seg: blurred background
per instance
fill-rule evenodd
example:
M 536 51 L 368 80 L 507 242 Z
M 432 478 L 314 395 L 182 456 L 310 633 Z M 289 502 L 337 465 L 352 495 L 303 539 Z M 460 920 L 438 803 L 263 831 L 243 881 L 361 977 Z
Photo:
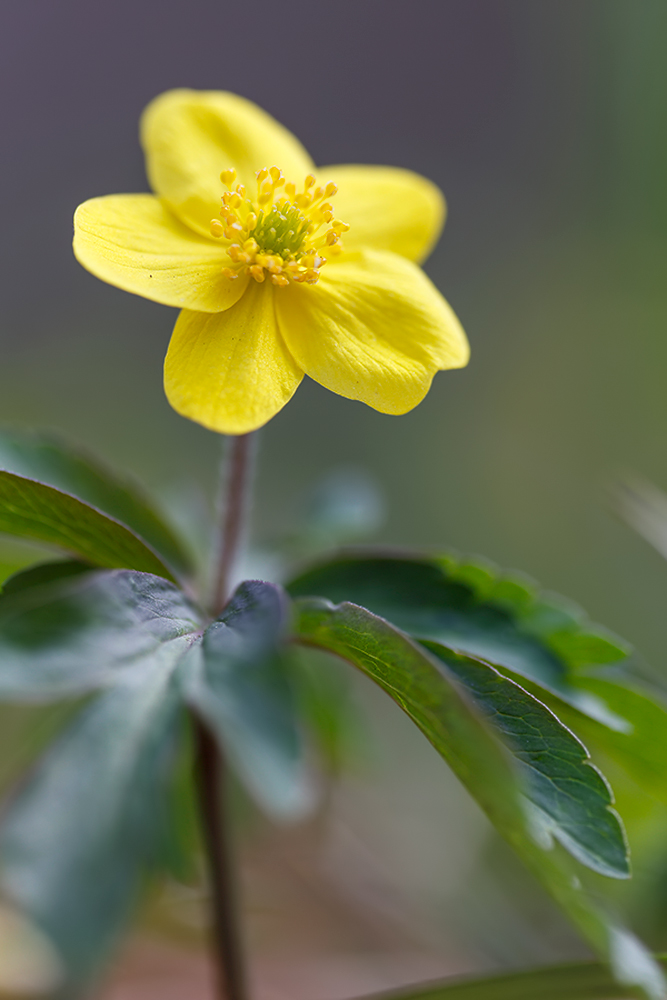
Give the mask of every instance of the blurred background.
M 593 617 L 631 641 L 657 670 L 667 671 L 667 564 L 614 514 L 614 484 L 633 474 L 667 487 L 667 6 L 659 0 L 341 0 L 318 4 L 185 0 L 2 0 L 0 7 L 1 150 L 0 421 L 58 429 L 172 498 L 213 492 L 220 446 L 217 437 L 175 415 L 164 400 L 160 371 L 176 312 L 103 285 L 81 269 L 71 254 L 71 216 L 88 196 L 147 189 L 136 129 L 140 111 L 157 92 L 176 86 L 233 90 L 259 103 L 298 135 L 318 163 L 388 163 L 422 172 L 441 186 L 449 202 L 448 226 L 426 269 L 459 314 L 472 344 L 472 363 L 464 371 L 439 374 L 425 403 L 404 418 L 385 417 L 307 381 L 263 433 L 253 536 L 267 563 L 279 540 L 293 536 L 323 478 L 356 481 L 377 492 L 387 516 L 367 518 L 372 540 L 482 554 L 580 602 Z M 329 1000 L 457 972 L 534 964 L 585 953 L 577 939 L 488 829 L 482 817 L 419 734 L 380 693 L 351 677 L 350 750 L 322 817 L 291 830 L 272 830 L 240 805 L 239 832 L 248 941 L 259 1000 Z M 106 998 L 208 996 L 201 891 L 194 882 L 156 888 L 103 991 Z M 665 814 L 612 774 L 621 805 L 627 805 L 637 878 L 615 893 L 629 920 L 656 945 L 667 945 Z M 53 958 L 10 913 L 1 913 L 11 944 L 0 950 L 0 989 L 7 995 L 44 990 Z M 0 774 L 4 788 L 13 780 L 27 723 L 19 711 L 2 719 Z M 0 556 L 7 564 L 28 558 L 5 545 Z

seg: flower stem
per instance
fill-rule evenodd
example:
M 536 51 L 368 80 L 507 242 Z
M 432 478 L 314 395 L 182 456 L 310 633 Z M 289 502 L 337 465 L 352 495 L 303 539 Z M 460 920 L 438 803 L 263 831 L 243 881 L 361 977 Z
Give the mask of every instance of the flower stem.
M 201 718 L 193 714 L 195 749 L 195 774 L 212 901 L 212 940 L 218 1000 L 246 1000 L 247 994 L 239 915 L 236 898 L 235 870 L 231 847 L 230 822 L 227 806 L 227 769 L 224 757 L 216 741 Z M 252 467 L 252 434 L 232 438 L 223 468 L 221 495 L 220 530 L 211 603 L 212 614 L 217 618 L 228 601 L 232 572 L 242 543 L 249 498 Z
M 196 779 L 204 844 L 207 857 L 212 906 L 212 944 L 216 983 L 216 996 L 221 1000 L 246 1000 L 245 972 L 236 895 L 235 875 L 230 840 L 229 819 L 226 798 L 226 765 L 216 742 L 203 722 L 194 716 L 195 758 Z
M 212 597 L 212 611 L 215 618 L 219 615 L 228 600 L 230 579 L 242 542 L 250 491 L 255 435 L 247 434 L 231 438 L 228 462 L 223 462 L 223 478 L 220 491 L 221 505 L 221 520 L 215 576 Z

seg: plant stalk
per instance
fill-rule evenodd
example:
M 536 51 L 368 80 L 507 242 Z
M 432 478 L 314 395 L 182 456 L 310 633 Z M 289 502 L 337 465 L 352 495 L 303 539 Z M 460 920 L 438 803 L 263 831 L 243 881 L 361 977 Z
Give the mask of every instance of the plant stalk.
M 227 808 L 226 783 L 226 765 L 217 743 L 201 719 L 195 716 L 193 720 L 195 744 L 195 770 L 203 837 L 208 866 L 212 914 L 212 945 L 217 997 L 221 1000 L 246 1000 L 247 996 L 244 960 L 236 892 L 236 878 L 230 840 L 230 821 Z
M 247 510 L 249 505 L 255 434 L 245 434 L 231 439 L 228 461 L 223 462 L 223 475 L 220 492 L 221 520 L 217 555 L 211 605 L 214 618 L 221 613 L 229 597 L 230 580 L 243 540 Z
M 239 913 L 236 895 L 236 874 L 231 845 L 231 826 L 227 806 L 227 765 L 217 742 L 202 719 L 193 714 L 195 750 L 195 774 L 212 901 L 212 946 L 216 975 L 217 997 L 221 1000 L 248 1000 Z M 219 615 L 228 601 L 233 569 L 241 547 L 250 495 L 250 482 L 252 470 L 252 434 L 232 438 L 223 467 L 219 543 L 217 548 L 211 607 L 214 618 Z

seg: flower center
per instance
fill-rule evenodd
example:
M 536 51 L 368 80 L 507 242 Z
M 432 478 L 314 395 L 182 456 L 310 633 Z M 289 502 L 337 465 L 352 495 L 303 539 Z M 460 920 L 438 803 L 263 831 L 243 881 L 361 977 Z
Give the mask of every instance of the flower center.
M 259 282 L 263 282 L 268 274 L 275 285 L 284 287 L 291 281 L 315 284 L 329 255 L 340 253 L 342 249 L 341 233 L 346 232 L 350 226 L 335 218 L 330 199 L 337 193 L 337 186 L 333 181 L 319 187 L 312 173 L 305 178 L 303 190 L 298 192 L 294 183 L 287 183 L 281 170 L 274 166 L 256 171 L 257 190 L 255 198 L 248 197 L 244 184 L 234 185 L 236 174 L 233 169 L 222 171 L 221 180 L 226 189 L 222 196 L 221 219 L 212 219 L 210 226 L 211 235 L 227 242 L 227 253 L 233 265 L 223 268 L 223 274 L 231 280 L 246 272 Z

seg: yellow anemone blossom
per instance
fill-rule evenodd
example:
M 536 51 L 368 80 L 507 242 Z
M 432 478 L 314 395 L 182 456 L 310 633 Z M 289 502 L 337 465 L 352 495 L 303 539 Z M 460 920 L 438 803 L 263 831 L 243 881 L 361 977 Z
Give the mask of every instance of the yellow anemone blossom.
M 450 307 L 418 266 L 437 239 L 444 220 L 444 199 L 434 184 L 409 171 L 384 167 L 344 165 L 317 169 L 297 139 L 256 105 L 232 93 L 179 90 L 160 94 L 144 111 L 140 127 L 149 180 L 156 194 L 124 194 L 90 199 L 75 214 L 74 252 L 82 265 L 104 281 L 180 310 L 165 362 L 165 390 L 170 403 L 179 413 L 217 432 L 240 435 L 262 426 L 288 402 L 305 374 L 335 392 L 389 414 L 404 414 L 424 399 L 436 371 L 465 366 L 469 353 L 465 334 Z

